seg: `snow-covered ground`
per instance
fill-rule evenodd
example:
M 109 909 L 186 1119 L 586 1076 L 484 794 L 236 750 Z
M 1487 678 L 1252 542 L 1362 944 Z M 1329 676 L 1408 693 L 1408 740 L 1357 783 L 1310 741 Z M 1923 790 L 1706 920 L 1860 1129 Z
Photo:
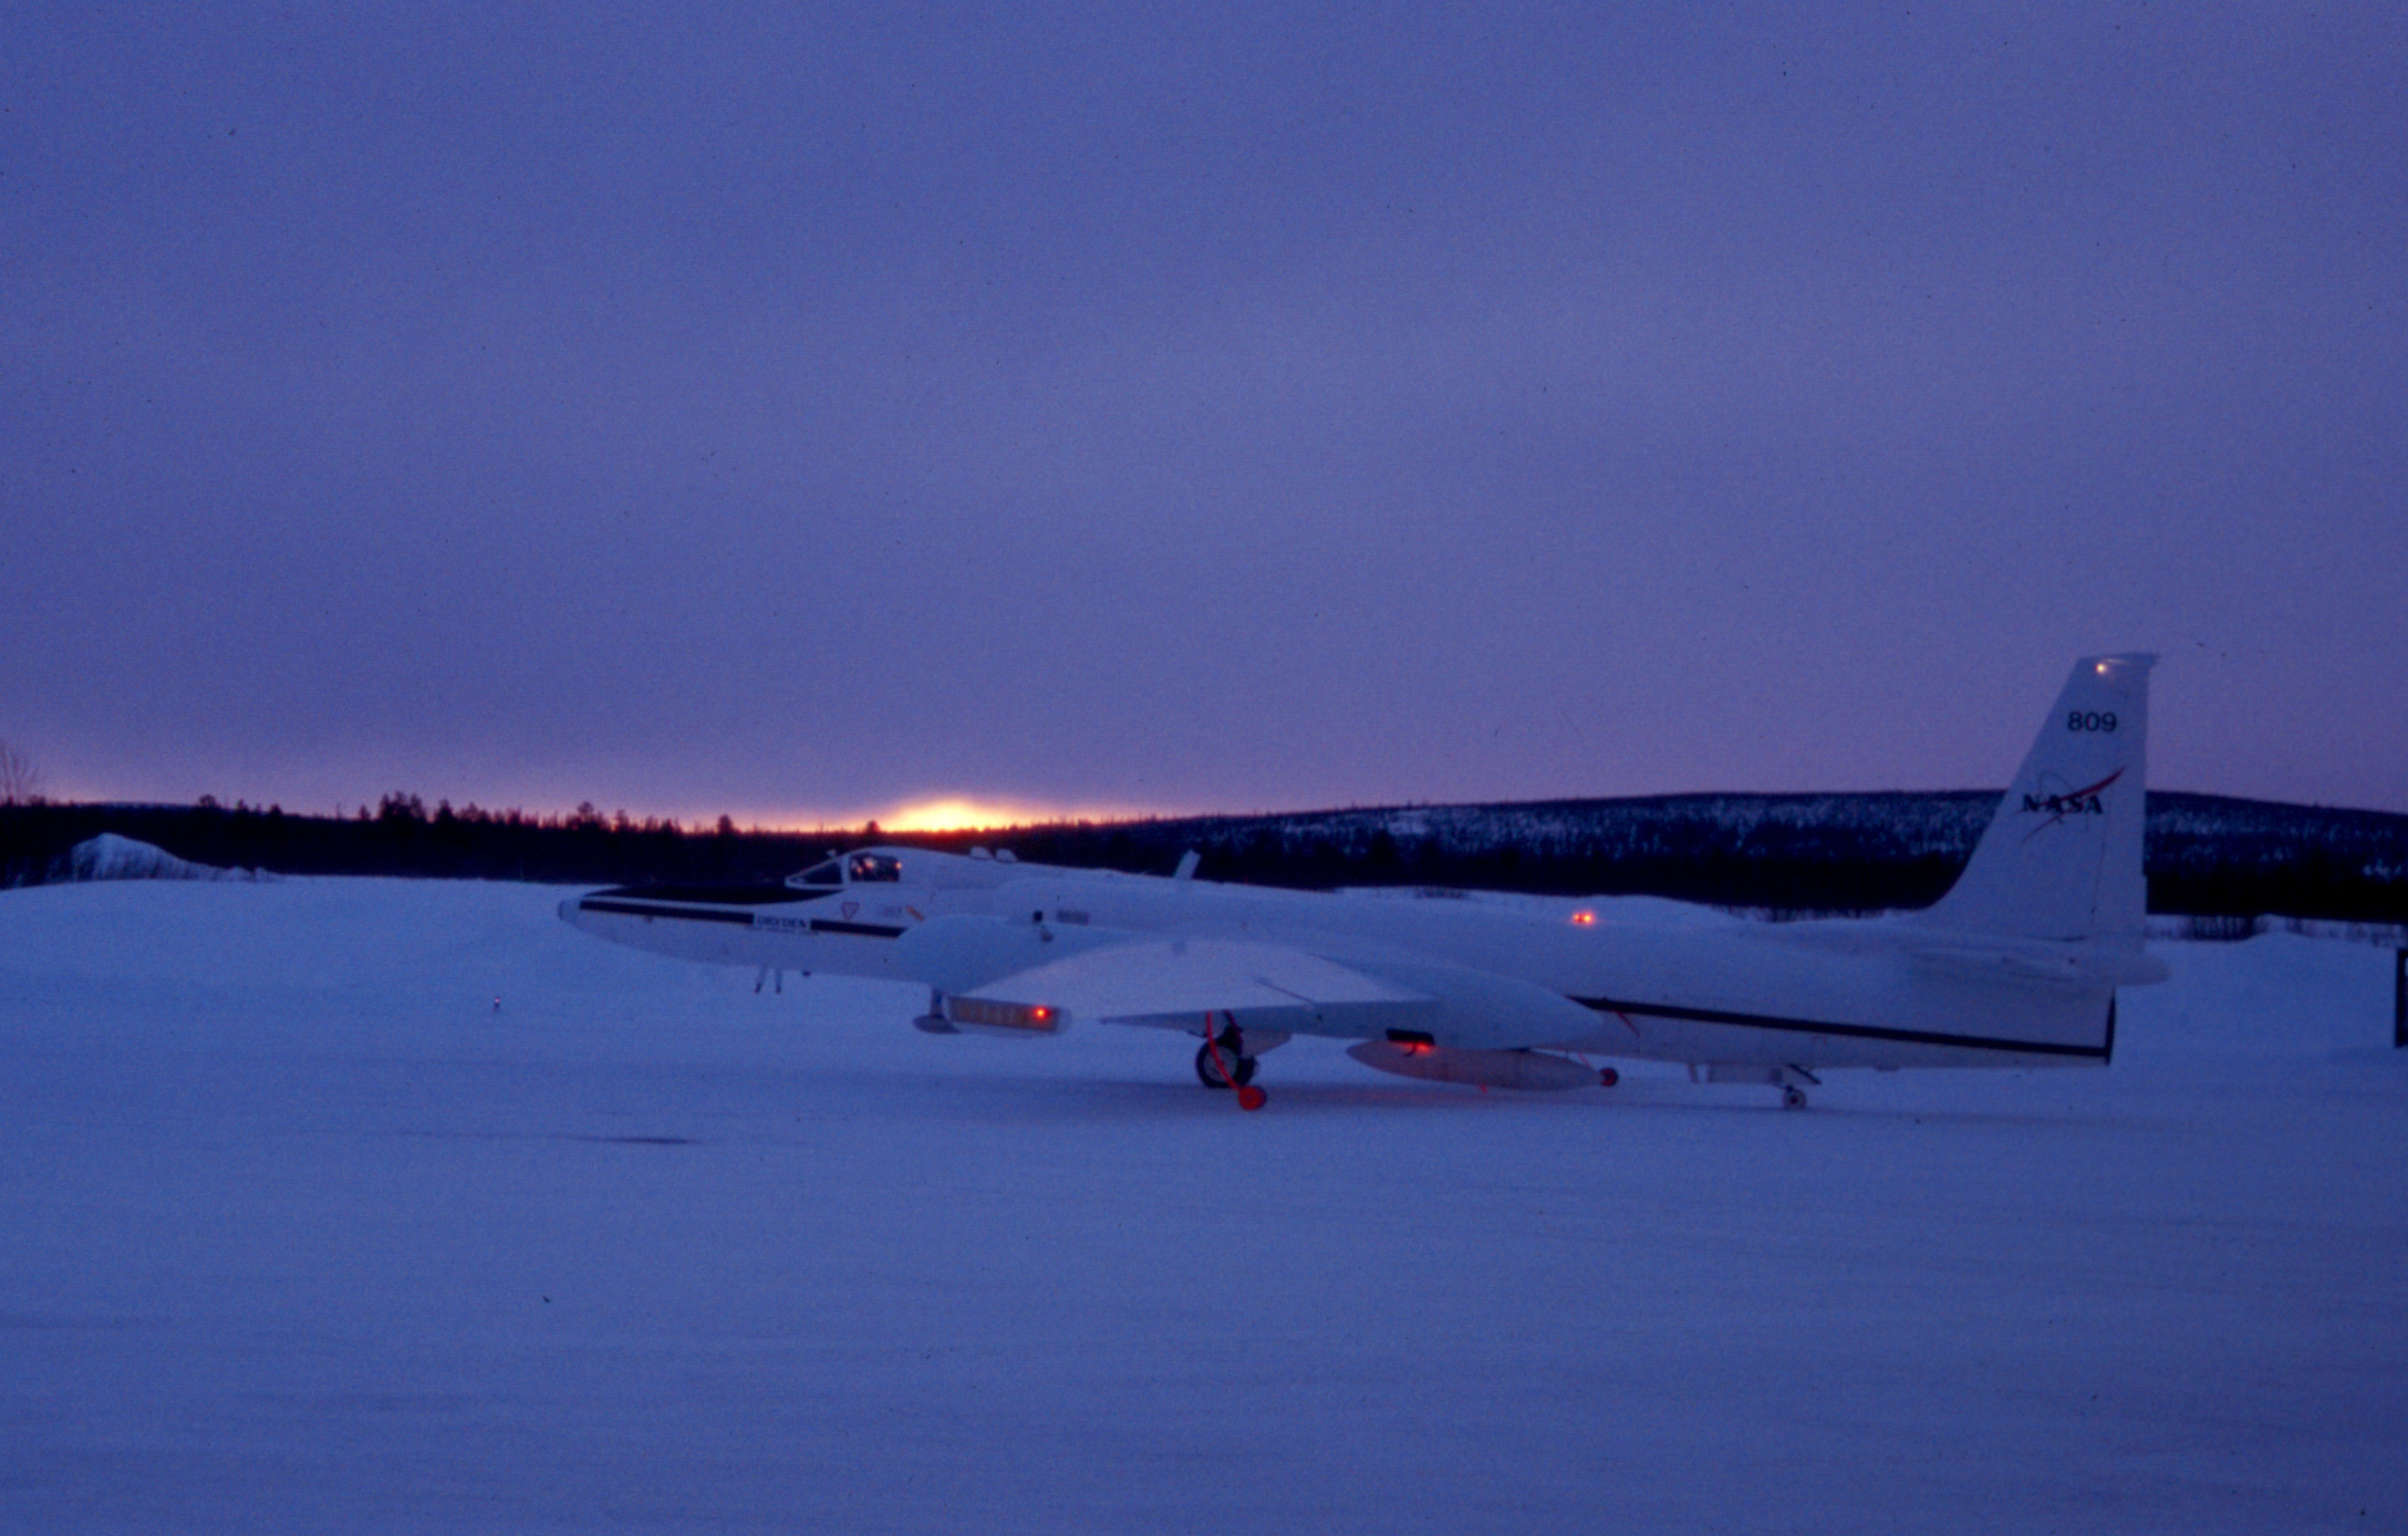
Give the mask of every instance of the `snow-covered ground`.
M 2233 946 L 2166 945 L 2175 980 L 2126 997 L 2116 1065 L 2105 1071 L 1832 1076 L 1809 1113 L 1779 1112 L 1767 1092 L 1646 1074 L 1614 1090 L 1526 1098 L 1374 1077 L 1315 1041 L 1265 1057 L 1270 1108 L 1252 1116 L 1196 1086 L 1179 1037 L 1088 1029 L 1054 1042 L 928 1038 L 906 1026 L 923 997 L 899 987 L 816 980 L 755 997 L 750 974 L 681 966 L 593 941 L 557 923 L 545 887 L 298 879 L 269 884 L 106 883 L 0 893 L 0 1530 L 1977 1531 L 2401 1530 L 2408 1522 L 2408 1056 L 2391 1050 L 2388 952 L 2281 935 Z

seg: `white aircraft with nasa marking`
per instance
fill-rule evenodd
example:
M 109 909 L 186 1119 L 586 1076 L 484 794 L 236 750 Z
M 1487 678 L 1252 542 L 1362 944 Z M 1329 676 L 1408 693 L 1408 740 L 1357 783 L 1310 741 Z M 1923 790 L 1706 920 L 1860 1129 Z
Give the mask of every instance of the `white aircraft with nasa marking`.
M 1197 1076 L 1258 1109 L 1257 1058 L 1299 1034 L 1355 1041 L 1347 1053 L 1369 1067 L 1418 1078 L 1504 1088 L 1554 1089 L 1616 1081 L 1573 1055 L 1686 1063 L 1703 1080 L 1762 1082 L 1797 1108 L 1823 1069 L 2105 1065 L 2113 1055 L 2117 987 L 2163 980 L 2166 968 L 2143 950 L 2143 845 L 2148 655 L 2121 653 L 2079 661 L 1959 880 L 1932 908 L 1870 918 L 1656 926 L 1601 920 L 1589 901 L 1454 892 L 1309 892 L 1199 881 L 1191 852 L 1171 878 L 1084 870 L 892 846 L 858 850 L 767 887 L 622 887 L 564 901 L 562 918 L 598 936 L 682 959 L 905 981 L 931 989 L 924 1031 L 1046 1038 L 1088 1022 L 1145 1026 L 1198 1035 Z

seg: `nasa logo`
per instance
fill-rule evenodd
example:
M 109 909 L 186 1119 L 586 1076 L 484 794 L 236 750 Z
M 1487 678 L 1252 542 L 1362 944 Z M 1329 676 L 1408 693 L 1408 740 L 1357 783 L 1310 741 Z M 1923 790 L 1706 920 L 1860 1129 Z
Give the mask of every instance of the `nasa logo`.
M 2022 811 L 2055 815 L 2082 814 L 2103 814 L 2103 805 L 2097 794 L 2086 795 L 2076 793 L 2065 795 L 2027 795 L 2023 797 Z
M 2026 840 L 2073 816 L 2104 815 L 2105 810 L 2101 794 L 2122 776 L 2120 768 L 2096 783 L 2079 788 L 2055 788 L 2051 782 L 2061 785 L 2064 782 L 2053 774 L 2043 774 L 2032 791 L 2023 794 L 2017 813 L 2043 817 Z

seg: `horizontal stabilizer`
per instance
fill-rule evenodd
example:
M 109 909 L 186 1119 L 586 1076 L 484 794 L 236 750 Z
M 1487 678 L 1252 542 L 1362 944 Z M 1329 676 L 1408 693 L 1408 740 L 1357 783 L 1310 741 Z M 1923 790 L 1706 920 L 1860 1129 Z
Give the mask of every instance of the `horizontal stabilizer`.
M 1968 942 L 1912 943 L 1903 952 L 1911 963 L 1924 970 L 1943 971 L 1976 980 L 2029 980 L 2057 983 L 2082 990 L 2157 983 L 2171 975 L 2166 962 L 2137 945 L 2102 942 L 2070 944 L 1987 938 Z

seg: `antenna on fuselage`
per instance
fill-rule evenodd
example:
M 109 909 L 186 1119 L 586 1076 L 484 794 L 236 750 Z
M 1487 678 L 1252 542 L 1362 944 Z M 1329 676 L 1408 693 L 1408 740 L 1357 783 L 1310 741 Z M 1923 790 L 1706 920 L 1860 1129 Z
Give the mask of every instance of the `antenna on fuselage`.
M 1191 849 L 1182 854 L 1172 878 L 1178 881 L 1188 881 L 1193 877 L 1200 862 L 1200 855 L 1197 851 Z

